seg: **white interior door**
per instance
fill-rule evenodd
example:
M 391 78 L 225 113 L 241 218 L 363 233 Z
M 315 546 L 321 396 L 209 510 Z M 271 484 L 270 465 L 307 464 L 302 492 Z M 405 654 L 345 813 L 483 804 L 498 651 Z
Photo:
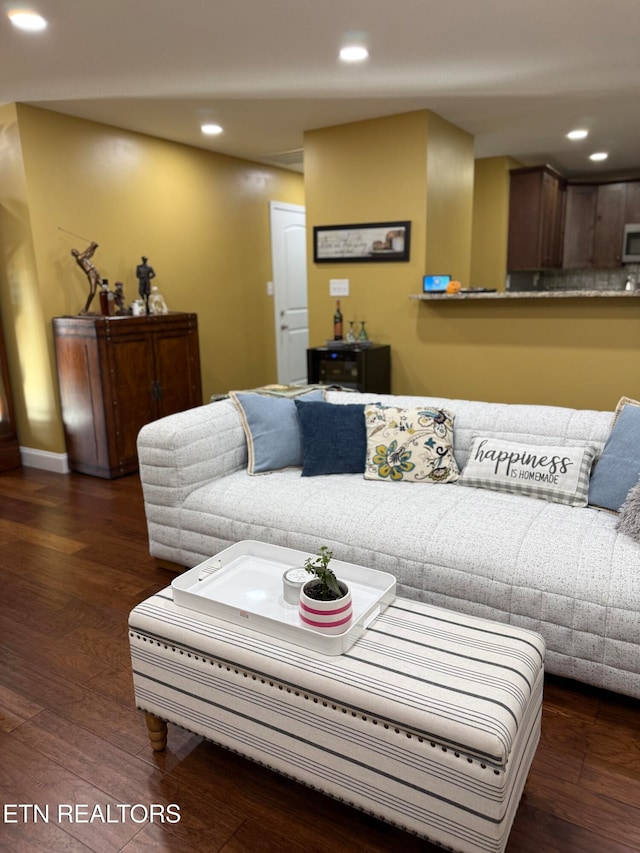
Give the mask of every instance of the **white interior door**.
M 308 317 L 306 251 L 306 224 L 304 207 L 277 202 L 270 202 L 272 262 L 278 382 L 282 384 L 307 384 Z

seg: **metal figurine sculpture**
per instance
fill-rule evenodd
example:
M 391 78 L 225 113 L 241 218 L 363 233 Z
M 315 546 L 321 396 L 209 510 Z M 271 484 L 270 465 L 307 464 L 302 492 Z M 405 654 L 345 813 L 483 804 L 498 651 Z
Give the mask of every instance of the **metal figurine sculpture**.
M 145 304 L 146 314 L 149 314 L 149 297 L 151 290 L 150 280 L 155 277 L 155 273 L 152 267 L 147 262 L 148 258 L 143 256 L 142 259 L 142 263 L 136 267 L 136 273 L 139 283 L 139 294 Z
M 91 259 L 98 246 L 97 242 L 91 242 L 89 246 L 82 252 L 76 249 L 72 249 L 71 253 L 75 258 L 77 263 L 85 273 L 89 281 L 90 291 L 86 304 L 80 313 L 84 314 L 88 313 L 89 308 L 94 297 L 101 282 L 101 278 L 100 274 L 92 262 Z

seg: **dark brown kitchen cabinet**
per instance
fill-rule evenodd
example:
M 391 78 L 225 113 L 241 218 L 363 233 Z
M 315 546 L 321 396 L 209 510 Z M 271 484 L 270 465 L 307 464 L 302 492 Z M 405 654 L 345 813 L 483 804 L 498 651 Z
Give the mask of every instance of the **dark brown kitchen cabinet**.
M 566 180 L 549 166 L 510 170 L 510 183 L 508 250 L 507 267 L 509 271 L 548 269 L 561 267 L 562 261 L 563 231 Z
M 8 369 L 2 324 L 0 318 L 0 471 L 16 468 L 21 465 L 21 459 L 14 416 L 13 404 Z
M 564 238 L 563 268 L 572 269 L 603 269 L 620 267 L 622 263 L 621 256 L 622 242 L 627 206 L 629 182 L 592 184 L 572 184 L 568 185 Z
M 563 267 L 569 269 L 583 269 L 591 267 L 593 259 L 594 237 L 596 220 L 597 198 L 597 186 L 590 184 L 574 184 L 568 186 L 567 193 L 564 238 Z
M 622 248 L 626 209 L 626 196 L 627 184 L 623 182 L 598 185 L 597 199 L 596 218 L 594 233 L 593 267 L 599 269 L 620 267 L 622 263 Z
M 107 317 L 91 315 L 53 318 L 53 327 L 61 405 L 70 469 L 105 478 L 119 477 L 136 471 L 138 467 L 136 440 L 142 426 L 158 418 L 199 405 L 202 401 L 197 315 L 185 313 L 170 313 L 166 315 Z
M 566 180 L 548 165 L 511 170 L 507 271 L 524 271 L 562 267 L 566 269 L 603 269 L 622 267 L 622 242 L 625 223 L 640 223 L 640 180 L 611 181 L 603 177 L 588 178 L 588 182 Z
M 630 223 L 640 223 L 640 181 L 629 181 L 626 186 L 625 211 L 625 224 Z

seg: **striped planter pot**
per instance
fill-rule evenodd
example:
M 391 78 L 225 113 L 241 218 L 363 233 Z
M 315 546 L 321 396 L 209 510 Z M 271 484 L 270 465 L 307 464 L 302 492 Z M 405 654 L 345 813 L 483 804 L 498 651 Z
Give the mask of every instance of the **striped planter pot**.
M 339 581 L 340 588 L 346 591 L 342 598 L 331 601 L 317 600 L 306 595 L 305 589 L 319 581 L 313 580 L 303 585 L 300 592 L 299 609 L 300 620 L 304 626 L 325 634 L 341 634 L 349 628 L 353 616 L 351 591 L 343 581 Z

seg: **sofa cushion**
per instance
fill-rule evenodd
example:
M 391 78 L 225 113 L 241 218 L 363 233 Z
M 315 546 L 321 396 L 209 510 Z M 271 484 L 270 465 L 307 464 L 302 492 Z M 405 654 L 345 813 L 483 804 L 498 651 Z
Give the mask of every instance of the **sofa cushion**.
M 302 443 L 298 419 L 294 400 L 289 398 L 266 395 L 254 392 L 241 392 L 231 391 L 230 396 L 240 413 L 248 447 L 248 474 L 265 473 L 290 467 L 301 467 L 303 462 Z M 303 395 L 303 399 L 321 401 L 324 397 L 323 391 L 317 390 Z
M 323 474 L 363 473 L 365 464 L 366 448 L 366 434 L 363 404 L 336 405 L 331 403 L 310 401 L 304 398 L 295 400 L 301 430 L 303 459 L 302 476 L 315 476 Z
M 631 488 L 637 483 L 640 476 L 640 407 L 632 401 L 628 401 L 617 414 L 612 428 L 602 453 L 593 469 L 589 490 L 589 501 L 591 505 L 615 511 L 619 510 Z
M 513 494 L 522 494 L 572 506 L 586 506 L 589 487 L 589 476 L 596 449 L 589 446 L 580 447 L 529 445 L 476 435 L 473 441 L 469 460 L 462 472 L 460 480 L 461 485 L 492 489 Z
M 364 475 L 366 479 L 377 480 L 447 483 L 457 480 L 459 471 L 453 452 L 453 414 L 446 410 L 427 407 L 421 408 L 405 408 L 368 405 L 365 409 L 365 420 L 367 436 L 366 466 Z

